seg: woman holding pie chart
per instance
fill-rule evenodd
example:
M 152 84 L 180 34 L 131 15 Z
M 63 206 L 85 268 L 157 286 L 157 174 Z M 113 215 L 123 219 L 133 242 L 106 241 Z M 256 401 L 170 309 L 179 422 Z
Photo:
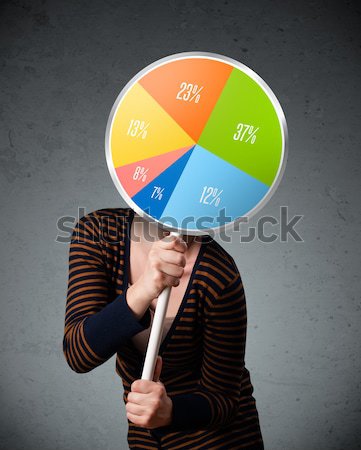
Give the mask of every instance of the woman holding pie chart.
M 128 442 L 130 449 L 215 448 L 233 449 L 244 448 L 262 448 L 262 438 L 250 375 L 244 364 L 246 336 L 246 306 L 241 277 L 231 256 L 212 239 L 188 239 L 188 244 L 181 238 L 168 237 L 150 242 L 144 236 L 155 236 L 154 224 L 142 221 L 128 208 L 95 211 L 80 220 L 75 228 L 70 250 L 70 258 L 65 340 L 65 355 L 72 368 L 79 372 L 86 372 L 95 368 L 117 353 L 116 370 L 123 380 L 126 412 L 129 421 Z M 140 380 L 145 350 L 158 295 L 166 285 L 172 287 L 162 340 L 153 381 Z M 118 223 L 125 223 L 126 230 L 115 239 L 115 231 Z M 101 236 L 109 236 L 119 243 L 107 243 Z
M 197 449 L 202 450 L 263 449 L 263 441 L 250 373 L 245 366 L 247 323 L 246 299 L 240 273 L 232 257 L 210 234 L 232 227 L 235 222 L 260 210 L 276 189 L 284 170 L 286 154 L 287 130 L 282 109 L 273 93 L 260 77 L 243 65 L 229 58 L 209 53 L 191 52 L 170 56 L 148 66 L 128 83 L 117 98 L 109 118 L 106 136 L 106 157 L 112 180 L 130 207 L 99 209 L 82 217 L 74 227 L 69 254 L 69 276 L 64 335 L 64 354 L 70 367 L 77 372 L 89 372 L 116 354 L 116 372 L 121 378 L 124 390 L 123 398 L 128 425 L 128 444 L 130 449 Z M 161 333 L 154 331 L 161 321 Z

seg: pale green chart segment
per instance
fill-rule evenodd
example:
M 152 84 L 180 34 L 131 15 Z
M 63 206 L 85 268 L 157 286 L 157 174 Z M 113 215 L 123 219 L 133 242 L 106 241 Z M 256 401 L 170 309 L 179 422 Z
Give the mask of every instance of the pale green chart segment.
M 281 126 L 275 109 L 270 99 L 259 85 L 250 77 L 238 69 L 234 68 L 215 106 L 199 139 L 198 144 L 255 178 L 269 186 L 271 186 L 276 176 L 281 163 L 282 151 L 282 135 Z

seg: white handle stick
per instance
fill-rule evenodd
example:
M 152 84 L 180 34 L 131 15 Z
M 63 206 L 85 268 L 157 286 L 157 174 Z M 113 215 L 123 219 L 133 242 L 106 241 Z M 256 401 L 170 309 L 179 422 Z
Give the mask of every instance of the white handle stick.
M 141 379 L 153 381 L 154 371 L 163 331 L 164 323 L 165 318 L 171 291 L 171 287 L 166 287 L 161 293 L 158 298 L 148 343 L 144 365 Z M 169 235 L 179 237 L 181 233 L 171 232 Z

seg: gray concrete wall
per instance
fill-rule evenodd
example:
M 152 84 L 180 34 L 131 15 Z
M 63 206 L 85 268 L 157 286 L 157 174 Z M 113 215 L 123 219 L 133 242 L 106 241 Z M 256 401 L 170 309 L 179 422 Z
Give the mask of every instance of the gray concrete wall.
M 279 217 L 281 204 L 289 206 L 289 213 L 305 215 L 297 227 L 305 242 L 239 243 L 239 233 L 226 246 L 239 265 L 247 293 L 249 324 L 246 363 L 252 375 L 266 448 L 270 450 L 352 450 L 360 448 L 360 247 L 359 240 L 360 200 L 360 8 L 356 2 L 206 1 L 48 1 L 2 0 L 0 8 L 0 101 L 1 285 L 0 349 L 1 357 L 1 449 L 126 449 L 126 418 L 121 398 L 121 382 L 114 372 L 114 359 L 84 376 L 72 372 L 66 364 L 61 349 L 67 276 L 67 245 L 56 243 L 58 217 L 76 215 L 79 205 L 89 212 L 99 208 L 123 205 L 109 177 L 104 156 L 104 133 L 109 111 L 120 89 L 135 73 L 158 58 L 181 51 L 204 50 L 232 56 L 257 71 L 273 89 L 285 110 L 290 134 L 289 159 L 282 185 L 262 213 Z M 259 214 L 250 224 L 256 225 Z

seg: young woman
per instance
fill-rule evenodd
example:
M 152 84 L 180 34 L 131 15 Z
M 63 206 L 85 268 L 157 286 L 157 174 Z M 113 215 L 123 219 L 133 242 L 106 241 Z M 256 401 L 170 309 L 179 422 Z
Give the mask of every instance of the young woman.
M 169 236 L 157 224 L 144 221 L 129 208 L 97 210 L 80 219 L 73 231 L 69 256 L 69 276 L 63 345 L 65 358 L 72 369 L 80 373 L 88 372 L 103 363 L 116 353 L 116 370 L 122 381 L 124 389 L 123 397 L 128 421 L 128 443 L 130 449 L 197 449 L 201 450 L 264 449 L 250 375 L 244 364 L 247 319 L 245 297 L 240 275 L 232 257 L 214 240 L 206 236 L 177 238 Z M 158 295 L 167 285 L 172 287 L 171 295 L 153 381 L 140 380 L 148 339 Z

